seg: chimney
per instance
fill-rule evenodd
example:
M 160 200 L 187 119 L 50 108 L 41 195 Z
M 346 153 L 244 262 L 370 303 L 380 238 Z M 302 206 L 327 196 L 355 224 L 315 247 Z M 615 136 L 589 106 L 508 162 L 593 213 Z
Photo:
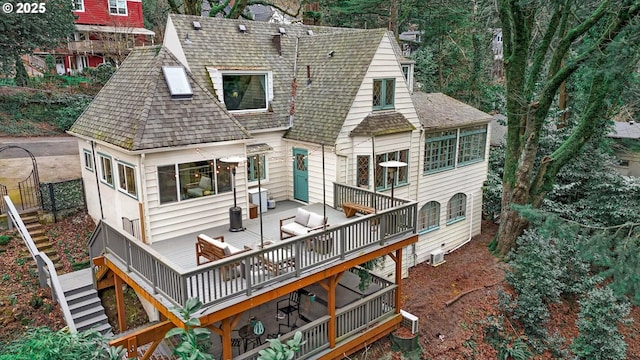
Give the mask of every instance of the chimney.
M 275 34 L 277 35 L 273 35 L 272 42 L 278 52 L 279 55 L 282 55 L 281 40 L 281 34 Z

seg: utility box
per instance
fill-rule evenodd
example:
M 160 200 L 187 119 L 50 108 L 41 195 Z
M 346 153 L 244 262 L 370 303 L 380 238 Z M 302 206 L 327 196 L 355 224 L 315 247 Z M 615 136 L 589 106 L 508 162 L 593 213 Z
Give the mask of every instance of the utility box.
M 259 206 L 261 202 L 262 209 L 261 207 L 262 213 L 263 213 L 267 212 L 268 208 L 267 199 L 267 195 L 268 189 L 263 188 L 259 190 L 258 188 L 252 188 L 248 190 L 248 191 L 250 202 Z

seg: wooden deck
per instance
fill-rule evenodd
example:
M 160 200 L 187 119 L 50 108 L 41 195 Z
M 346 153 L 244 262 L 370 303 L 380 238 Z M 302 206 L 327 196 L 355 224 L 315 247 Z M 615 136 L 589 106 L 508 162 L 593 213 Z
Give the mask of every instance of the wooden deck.
M 261 242 L 259 217 L 254 219 L 244 220 L 243 225 L 247 230 L 236 232 L 230 232 L 227 225 L 217 227 L 154 243 L 149 246 L 161 254 L 173 264 L 187 271 L 196 267 L 195 243 L 198 234 L 203 233 L 212 237 L 223 235 L 226 242 L 241 250 L 246 246 L 254 247 Z M 263 213 L 262 226 L 263 241 L 280 242 L 279 220 L 294 215 L 299 207 L 323 215 L 323 204 L 304 205 L 293 201 L 282 201 L 277 203 L 276 208 Z M 343 213 L 329 206 L 325 206 L 329 227 L 355 220 L 346 218 Z

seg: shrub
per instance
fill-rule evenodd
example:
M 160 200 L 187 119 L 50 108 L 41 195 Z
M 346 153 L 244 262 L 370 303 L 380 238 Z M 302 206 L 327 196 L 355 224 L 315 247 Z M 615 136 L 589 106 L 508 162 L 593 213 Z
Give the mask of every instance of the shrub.
M 69 333 L 65 331 L 54 331 L 48 328 L 41 327 L 28 329 L 23 337 L 6 346 L 0 347 L 0 360 L 51 360 L 74 359 L 122 359 L 122 351 L 120 358 L 111 356 L 112 351 L 108 350 L 107 346 L 107 342 L 99 332 L 95 331 L 90 331 L 74 334 Z
M 210 346 L 210 330 L 200 327 L 201 323 L 197 317 L 192 317 L 192 314 L 202 308 L 202 304 L 198 298 L 188 298 L 183 308 L 176 308 L 179 312 L 185 321 L 185 329 L 177 327 L 170 330 L 165 334 L 165 338 L 176 336 L 180 337 L 181 341 L 179 345 L 174 350 L 174 354 L 185 360 L 212 360 L 215 358 L 205 350 Z
M 10 241 L 12 238 L 11 236 L 7 235 L 0 235 L 0 245 L 3 246 L 7 245 Z
M 300 346 L 305 343 L 302 339 L 302 333 L 298 330 L 294 335 L 294 337 L 283 344 L 279 337 L 275 339 L 266 339 L 270 344 L 268 348 L 259 351 L 258 360 L 289 360 L 293 359 L 296 353 L 300 350 Z
M 580 302 L 581 308 L 578 318 L 577 324 L 580 334 L 573 342 L 571 346 L 572 351 L 581 359 L 609 360 L 626 359 L 626 344 L 623 337 L 618 330 L 618 322 L 625 322 L 624 318 L 629 314 L 630 308 L 629 304 L 619 302 L 610 287 L 593 288 Z

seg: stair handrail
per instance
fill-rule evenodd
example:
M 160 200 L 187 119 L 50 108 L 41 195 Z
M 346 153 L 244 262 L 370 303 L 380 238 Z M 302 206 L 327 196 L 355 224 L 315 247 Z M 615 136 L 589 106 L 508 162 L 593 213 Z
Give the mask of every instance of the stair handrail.
M 9 229 L 15 225 L 33 258 L 37 265 L 40 278 L 40 286 L 43 287 L 48 284 L 52 290 L 52 297 L 54 302 L 57 300 L 70 333 L 77 333 L 77 329 L 67 302 L 53 262 L 50 259 L 45 253 L 39 251 L 36 246 L 18 212 L 11 200 L 9 196 L 4 196 L 3 198 L 6 205 Z M 49 282 L 45 281 L 48 277 Z

